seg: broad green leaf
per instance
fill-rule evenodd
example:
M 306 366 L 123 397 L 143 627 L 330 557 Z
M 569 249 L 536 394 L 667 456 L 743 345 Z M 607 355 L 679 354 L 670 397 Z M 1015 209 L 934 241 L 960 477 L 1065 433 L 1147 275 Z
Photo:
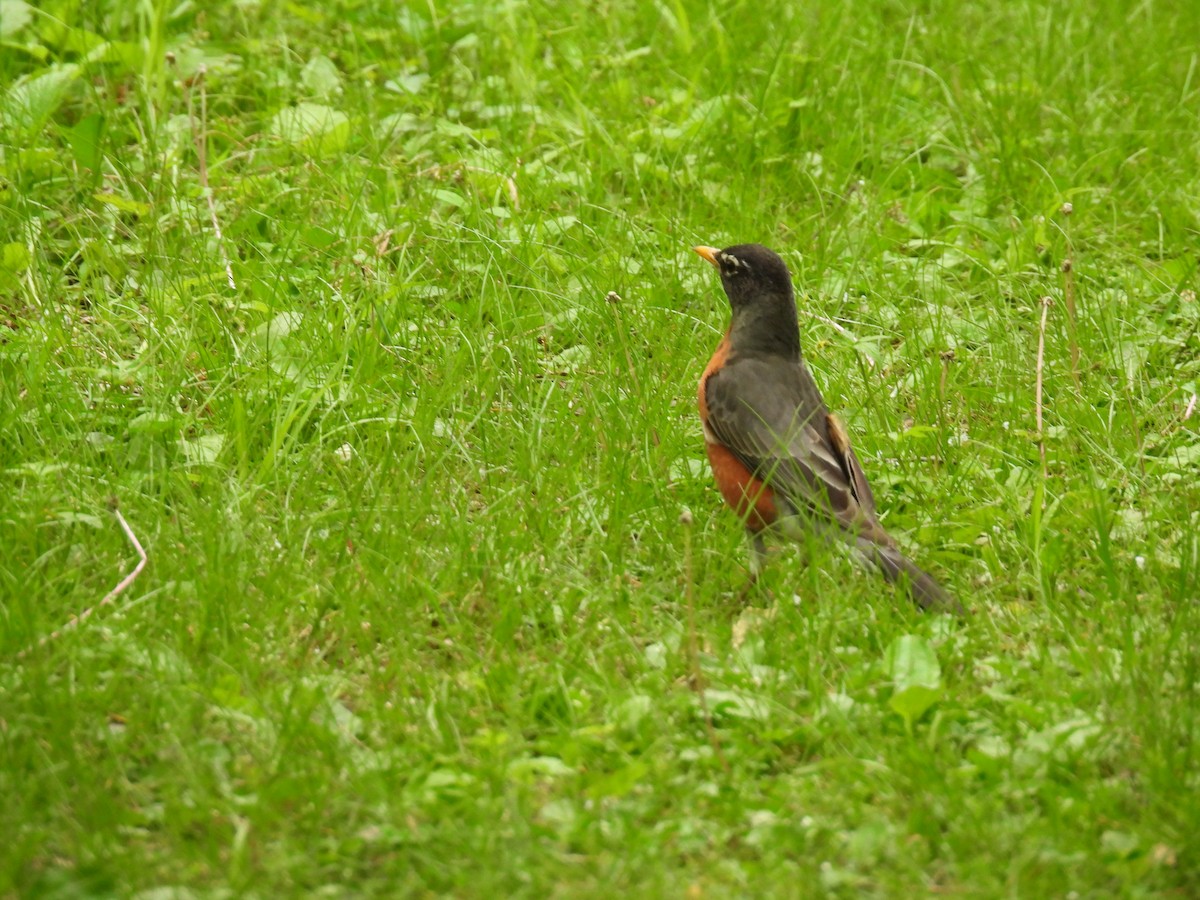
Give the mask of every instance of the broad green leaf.
M 998 772 L 1005 763 L 1012 755 L 1013 749 L 1010 743 L 1003 738 L 995 735 L 984 735 L 976 740 L 975 744 L 968 751 L 968 759 L 982 770 L 991 773 Z
M 654 708 L 652 698 L 644 694 L 634 694 L 619 704 L 613 712 L 613 719 L 621 728 L 631 731 L 635 730 L 647 715 L 651 714 Z
M 100 202 L 132 215 L 140 217 L 148 215 L 152 209 L 148 204 L 112 193 L 95 193 L 94 198 Z
M 128 423 L 128 430 L 132 433 L 161 433 L 171 430 L 176 424 L 176 417 L 164 413 L 146 412 L 137 416 Z
M 894 692 L 889 701 L 889 706 L 905 720 L 906 726 L 910 731 L 913 724 L 931 707 L 940 699 L 941 687 L 932 688 L 920 685 L 913 685 L 904 689 Z
M 552 777 L 562 777 L 576 774 L 574 770 L 559 758 L 551 756 L 535 756 L 512 761 L 507 768 L 507 775 L 514 780 L 531 780 L 539 776 Z
M 422 131 L 431 131 L 432 127 L 427 120 L 408 112 L 390 114 L 379 121 L 375 128 L 376 133 L 382 137 L 389 137 L 395 134 L 401 134 Z
M 438 199 L 457 208 L 462 208 L 466 206 L 467 202 L 465 198 L 457 192 L 446 189 L 435 189 L 433 193 Z
M 940 668 L 933 648 L 926 639 L 917 635 L 902 635 L 892 642 L 885 655 L 885 669 L 898 690 L 913 686 L 940 687 Z
M 0 247 L 0 271 L 15 275 L 22 273 L 28 268 L 31 262 L 31 258 L 28 248 L 22 243 L 9 242 Z
M 710 711 L 715 716 L 726 716 L 734 718 L 766 721 L 770 719 L 769 705 L 763 700 L 743 692 L 726 690 L 710 689 L 705 691 L 705 698 Z
M 469 773 L 449 768 L 438 768 L 427 775 L 423 786 L 426 799 L 430 802 L 437 802 L 449 797 L 459 795 L 474 785 L 476 779 Z
M 0 0 L 0 38 L 8 38 L 15 34 L 25 27 L 32 20 L 32 12 L 30 6 L 22 0 Z
M 384 88 L 399 93 L 417 94 L 429 79 L 429 75 L 425 73 L 413 73 L 400 76 L 385 83 Z
M 34 462 L 25 462 L 9 468 L 7 472 L 18 475 L 28 475 L 40 478 L 66 471 L 70 468 L 67 464 L 50 461 L 36 461 Z
M 303 314 L 297 311 L 280 312 L 270 320 L 263 323 L 255 329 L 253 337 L 264 343 L 274 343 L 286 337 L 300 325 L 303 320 Z
M 610 773 L 600 776 L 590 783 L 586 790 L 587 794 L 592 797 L 618 797 L 626 795 L 641 783 L 649 773 L 649 765 L 639 760 L 631 763 Z
M 685 120 L 677 126 L 668 125 L 663 127 L 660 132 L 667 141 L 676 141 L 682 138 L 694 138 L 713 124 L 727 118 L 727 112 L 732 102 L 728 95 L 719 95 L 692 105 Z
M 188 465 L 207 465 L 216 462 L 225 443 L 225 435 L 217 433 L 201 435 L 194 439 L 180 439 L 179 444 Z
M 344 149 L 350 134 L 349 118 L 344 113 L 325 105 L 305 102 L 279 111 L 271 120 L 269 131 L 278 138 L 302 150 L 321 156 L 333 155 Z
M 73 511 L 64 511 L 56 514 L 56 518 L 60 524 L 67 525 L 82 524 L 97 529 L 101 528 L 103 524 L 100 517 L 93 514 L 82 513 Z
M 557 799 L 544 804 L 539 812 L 539 818 L 548 823 L 560 829 L 568 829 L 573 826 L 577 818 L 575 807 L 570 800 L 562 799 Z
M 1166 471 L 1172 471 L 1183 472 L 1189 468 L 1200 464 L 1200 443 L 1181 446 L 1166 451 L 1161 459 L 1157 461 L 1159 466 Z
M 1137 836 L 1128 832 L 1110 829 L 1103 832 L 1100 838 L 1100 846 L 1105 856 L 1122 860 L 1134 857 L 1140 849 L 1140 843 Z
M 1024 751 L 1042 757 L 1052 758 L 1062 754 L 1075 754 L 1083 751 L 1105 732 L 1103 726 L 1092 717 L 1082 714 L 1057 723 L 1027 736 L 1022 747 Z
M 301 238 L 306 245 L 319 249 L 325 249 L 331 246 L 339 237 L 336 233 L 318 225 L 314 225 L 305 227 L 301 229 Z
M 927 640 L 917 635 L 903 635 L 892 642 L 885 656 L 885 669 L 893 681 L 894 691 L 888 705 L 903 718 L 908 729 L 939 699 L 941 692 L 940 669 L 935 652 Z
M 21 172 L 24 176 L 36 179 L 45 179 L 64 174 L 63 160 L 61 151 L 47 147 L 36 146 L 11 152 L 7 159 L 5 168 L 11 172 Z M 3 123 L 3 113 L 0 111 L 0 123 Z
M 341 75 L 336 65 L 327 56 L 319 55 L 309 60 L 301 72 L 301 83 L 315 96 L 323 98 L 338 90 L 341 85 Z
M 645 647 L 644 653 L 647 664 L 654 669 L 661 670 L 666 668 L 668 648 L 663 642 L 654 642 Z
M 545 233 L 549 235 L 561 235 L 576 226 L 579 221 L 577 217 L 570 215 L 564 215 L 557 217 L 551 218 L 544 220 L 541 224 Z
M 668 473 L 672 483 L 676 483 L 692 479 L 703 479 L 708 477 L 708 464 L 703 460 L 694 456 L 676 460 L 669 465 Z
M 567 374 L 576 372 L 588 365 L 591 359 L 591 349 L 585 345 L 576 345 L 565 349 L 546 362 L 546 367 L 553 371 Z
M 82 57 L 89 63 L 105 61 L 111 49 L 111 44 L 97 33 L 76 27 L 66 33 L 61 46 L 61 50 L 69 52 L 72 56 Z
M 6 122 L 16 131 L 18 138 L 26 139 L 39 133 L 64 99 L 69 88 L 79 76 L 79 66 L 75 64 L 54 65 L 40 74 L 20 80 L 11 87 L 0 106 L 0 121 Z
M 90 170 L 94 173 L 98 173 L 102 157 L 101 148 L 101 138 L 106 120 L 102 114 L 94 113 L 85 117 L 66 132 L 75 160 L 80 169 Z

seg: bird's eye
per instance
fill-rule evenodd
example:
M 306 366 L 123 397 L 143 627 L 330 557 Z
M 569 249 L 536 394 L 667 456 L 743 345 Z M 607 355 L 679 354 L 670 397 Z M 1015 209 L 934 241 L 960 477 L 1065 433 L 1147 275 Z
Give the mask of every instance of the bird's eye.
M 721 268 L 724 273 L 730 275 L 739 274 L 748 269 L 745 263 L 739 258 L 731 254 L 722 253 L 719 257 Z

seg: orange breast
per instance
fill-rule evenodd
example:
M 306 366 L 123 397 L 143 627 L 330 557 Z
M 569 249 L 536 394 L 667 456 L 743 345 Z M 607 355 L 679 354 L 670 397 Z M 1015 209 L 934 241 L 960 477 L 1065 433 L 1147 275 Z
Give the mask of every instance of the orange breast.
M 698 385 L 698 408 L 705 431 L 707 453 L 717 485 L 725 501 L 743 520 L 751 531 L 756 533 L 768 527 L 778 516 L 773 490 L 753 475 L 727 447 L 712 441 L 708 425 L 708 411 L 706 389 L 708 379 L 725 364 L 729 351 L 729 337 L 727 333 L 707 365 Z

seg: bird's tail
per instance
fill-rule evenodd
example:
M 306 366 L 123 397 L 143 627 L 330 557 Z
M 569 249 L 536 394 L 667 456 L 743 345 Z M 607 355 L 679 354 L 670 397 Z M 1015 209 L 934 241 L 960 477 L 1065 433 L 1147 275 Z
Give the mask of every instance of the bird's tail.
M 934 578 L 906 557 L 895 547 L 879 545 L 860 538 L 860 548 L 878 567 L 888 581 L 895 583 L 905 581 L 913 598 L 922 609 L 965 615 L 965 610 L 957 599 L 943 588 Z

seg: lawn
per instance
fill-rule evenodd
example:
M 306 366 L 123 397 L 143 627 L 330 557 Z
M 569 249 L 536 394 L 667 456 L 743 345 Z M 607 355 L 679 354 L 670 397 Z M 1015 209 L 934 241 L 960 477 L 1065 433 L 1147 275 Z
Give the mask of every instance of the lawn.
M 1154 0 L 880 0 L 876 2 L 336 2 L 0 1 L 0 896 L 169 898 L 255 896 L 1191 896 L 1200 890 L 1200 413 L 1200 4 Z M 711 481 L 695 404 L 696 382 L 729 317 L 717 275 L 689 249 L 754 241 L 780 251 L 795 277 L 807 364 L 852 435 L 889 531 L 972 610 L 967 620 L 921 614 L 902 594 L 829 547 L 782 548 L 745 603 L 747 549 Z M 122 521 L 147 553 L 144 571 L 109 602 L 102 602 L 139 560 Z

